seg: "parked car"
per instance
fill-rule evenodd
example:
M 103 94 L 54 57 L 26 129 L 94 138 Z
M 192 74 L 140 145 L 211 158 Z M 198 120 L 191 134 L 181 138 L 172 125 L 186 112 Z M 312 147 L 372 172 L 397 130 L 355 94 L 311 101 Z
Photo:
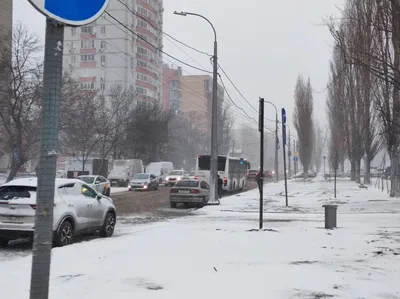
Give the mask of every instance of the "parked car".
M 258 170 L 256 170 L 252 169 L 254 170 L 249 170 L 247 173 L 247 179 L 250 180 L 255 180 L 258 173 Z
M 176 184 L 176 182 L 180 181 L 184 179 L 189 179 L 189 174 L 184 170 L 173 170 L 166 176 L 165 181 L 165 185 L 168 186 L 172 186 Z
M 272 179 L 271 178 L 273 177 L 273 173 L 272 170 L 268 170 L 264 171 L 264 178 Z
M 107 179 L 102 176 L 96 175 L 82 175 L 77 177 L 77 179 L 79 179 L 83 181 L 94 189 L 99 193 L 103 194 L 107 196 L 110 196 L 111 190 L 110 188 L 111 184 Z
M 159 186 L 159 179 L 156 175 L 152 174 L 144 173 L 139 173 L 141 174 L 136 174 L 131 181 L 128 187 L 129 191 L 135 190 L 139 191 L 140 190 L 145 191 L 154 190 L 158 190 Z
M 116 222 L 116 210 L 114 205 L 112 199 L 99 193 L 83 181 L 76 179 L 66 179 L 56 178 L 55 185 L 53 219 L 53 240 L 54 246 L 64 246 L 72 243 L 74 236 L 85 233 L 93 233 L 99 230 L 101 237 L 112 237 Z M 8 246 L 9 241 L 22 238 L 33 237 L 35 223 L 35 214 L 37 195 L 37 178 L 26 178 L 13 180 L 0 186 L 0 247 Z
M 171 208 L 176 208 L 177 204 L 181 203 L 186 204 L 195 204 L 201 207 L 207 204 L 210 198 L 210 186 L 204 181 L 186 179 L 180 181 L 175 184 L 173 188 L 171 188 L 170 193 L 170 204 Z

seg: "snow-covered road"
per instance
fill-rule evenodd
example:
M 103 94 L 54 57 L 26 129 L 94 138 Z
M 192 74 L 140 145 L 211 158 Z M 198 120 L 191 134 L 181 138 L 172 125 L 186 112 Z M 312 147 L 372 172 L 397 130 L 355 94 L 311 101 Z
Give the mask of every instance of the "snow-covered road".
M 323 203 L 332 202 L 332 183 L 314 181 L 312 182 L 289 182 L 289 208 L 284 207 L 283 184 L 267 184 L 265 190 L 265 231 L 253 230 L 258 227 L 258 191 L 253 191 L 223 199 L 221 206 L 211 206 L 192 212 L 198 217 L 188 217 L 152 224 L 126 226 L 112 239 L 98 239 L 52 250 L 51 299 L 83 298 L 87 299 L 170 298 L 285 298 L 400 298 L 400 287 L 398 283 L 400 264 L 400 225 L 398 219 L 400 204 L 375 188 L 361 189 L 351 182 L 339 181 L 339 198 L 335 201 L 339 206 L 338 229 L 328 231 L 323 228 Z M 0 286 L 2 297 L 9 299 L 28 298 L 31 257 L 14 257 L 11 261 L 1 261 Z

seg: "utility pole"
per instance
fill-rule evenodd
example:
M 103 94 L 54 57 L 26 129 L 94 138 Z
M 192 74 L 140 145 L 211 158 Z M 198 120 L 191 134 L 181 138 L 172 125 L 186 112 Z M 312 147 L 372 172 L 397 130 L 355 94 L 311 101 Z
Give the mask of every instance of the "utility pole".
M 291 140 L 290 129 L 289 131 L 288 148 L 288 175 L 290 179 L 292 177 L 291 168 Z
M 294 156 L 293 159 L 293 166 L 294 174 L 296 177 L 297 172 L 296 165 L 296 156 Z M 296 152 L 296 140 L 294 140 L 293 143 L 294 143 L 293 146 L 293 152 Z
M 175 11 L 174 14 L 181 16 L 194 16 L 199 17 L 203 19 L 209 23 L 212 28 L 214 35 L 214 51 L 212 59 L 213 59 L 213 80 L 212 103 L 212 109 L 211 150 L 210 177 L 211 175 L 210 186 L 210 200 L 212 205 L 213 202 L 219 204 L 218 193 L 218 152 L 218 84 L 217 80 L 218 72 L 218 65 L 217 42 L 217 34 L 214 25 L 207 18 L 202 15 L 196 13 L 186 12 L 179 12 Z
M 282 147 L 283 153 L 284 171 L 285 189 L 285 195 L 286 203 L 286 207 L 288 207 L 288 201 L 287 182 L 286 161 L 286 153 L 285 149 L 286 143 L 286 112 L 284 108 L 282 108 Z
M 264 174 L 264 98 L 260 97 L 259 102 L 259 121 L 260 143 L 260 174 L 259 191 L 260 195 L 259 204 L 259 229 L 261 230 L 263 227 L 263 188 L 264 180 L 263 182 Z

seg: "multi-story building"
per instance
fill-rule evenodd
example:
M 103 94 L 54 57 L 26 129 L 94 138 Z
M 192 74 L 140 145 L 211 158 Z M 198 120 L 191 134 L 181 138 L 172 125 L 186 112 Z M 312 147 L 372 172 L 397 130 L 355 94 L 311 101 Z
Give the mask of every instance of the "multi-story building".
M 163 18 L 163 0 L 124 0 L 118 1 L 110 1 L 106 13 L 92 24 L 78 28 L 66 27 L 64 37 L 64 70 L 68 72 L 80 83 L 80 87 L 85 90 L 97 90 L 106 97 L 110 89 L 114 86 L 121 86 L 125 89 L 133 89 L 137 95 L 136 99 L 141 102 L 161 104 L 162 92 L 162 55 L 161 51 L 163 46 L 162 34 Z
M 212 111 L 212 77 L 208 75 L 186 75 L 180 77 L 180 102 L 179 111 L 183 114 L 190 114 L 192 120 L 198 122 L 199 127 L 207 132 L 207 134 L 211 135 Z M 224 102 L 224 90 L 222 86 L 218 84 L 217 98 L 220 108 L 221 108 Z
M 182 68 L 180 67 L 174 69 L 173 66 L 170 67 L 166 64 L 163 65 L 162 82 L 162 94 L 163 92 L 162 99 L 163 99 L 162 103 L 162 107 L 163 111 L 172 110 L 179 113 L 180 107 L 180 79 L 182 75 Z

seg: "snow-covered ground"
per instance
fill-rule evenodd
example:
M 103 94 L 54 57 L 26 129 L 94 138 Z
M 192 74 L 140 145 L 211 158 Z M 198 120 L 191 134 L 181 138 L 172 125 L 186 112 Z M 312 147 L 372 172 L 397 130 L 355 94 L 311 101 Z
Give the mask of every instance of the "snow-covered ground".
M 177 219 L 168 222 L 125 227 L 123 232 L 110 239 L 98 239 L 52 250 L 51 299 L 83 298 L 88 299 L 119 298 L 150 298 L 272 298 L 400 298 L 399 272 L 400 268 L 400 225 L 399 221 L 400 203 L 374 188 L 362 189 L 350 182 L 340 180 L 338 201 L 332 200 L 332 183 L 315 181 L 311 182 L 289 182 L 289 208 L 284 207 L 283 184 L 265 184 L 265 230 L 258 232 L 258 190 L 222 199 L 221 206 L 211 206 L 192 212 L 197 216 Z M 2 298 L 17 299 L 28 297 L 31 259 L 28 255 L 0 263 L 0 287 Z M 338 206 L 338 229 L 326 231 L 323 227 L 323 204 L 334 201 Z
M 111 187 L 111 194 L 119 193 L 129 191 L 127 187 Z

